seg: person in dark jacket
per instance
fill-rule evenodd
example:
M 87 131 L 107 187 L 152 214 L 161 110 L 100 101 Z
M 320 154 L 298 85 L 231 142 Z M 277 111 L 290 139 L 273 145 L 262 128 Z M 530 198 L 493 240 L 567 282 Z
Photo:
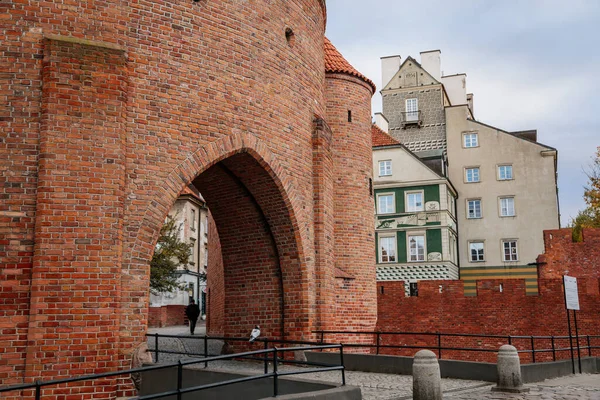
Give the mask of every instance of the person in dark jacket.
M 198 305 L 197 305 L 193 299 L 192 300 L 191 298 L 190 303 L 187 307 L 186 306 L 185 313 L 189 321 L 190 333 L 192 336 L 194 333 L 195 328 L 197 321 L 197 320 L 200 314 L 200 310 Z

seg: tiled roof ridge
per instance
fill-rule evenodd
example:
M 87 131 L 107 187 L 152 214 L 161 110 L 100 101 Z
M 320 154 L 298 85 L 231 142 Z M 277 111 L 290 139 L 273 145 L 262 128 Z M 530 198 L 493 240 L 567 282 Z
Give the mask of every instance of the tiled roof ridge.
M 401 144 L 400 142 L 387 133 L 383 131 L 380 127 L 375 124 L 372 124 L 371 134 L 372 138 L 372 147 L 376 147 L 392 145 L 397 145 Z
M 325 71 L 332 73 L 345 73 L 359 78 L 369 84 L 375 94 L 376 86 L 372 81 L 357 70 L 347 61 L 327 37 L 324 37 L 325 66 Z

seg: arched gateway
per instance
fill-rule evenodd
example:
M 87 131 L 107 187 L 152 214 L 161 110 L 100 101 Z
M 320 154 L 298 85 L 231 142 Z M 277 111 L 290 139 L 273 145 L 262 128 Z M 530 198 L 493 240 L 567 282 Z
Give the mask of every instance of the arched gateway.
M 370 151 L 370 99 L 375 89 L 371 82 L 350 67 L 329 42 L 324 50 L 325 5 L 323 0 L 260 1 L 87 1 L 75 6 L 60 2 L 31 0 L 0 6 L 10 18 L 0 29 L 1 88 L 9 103 L 1 112 L 0 173 L 5 184 L 0 190 L 0 264 L 0 385 L 13 384 L 129 368 L 133 352 L 145 339 L 148 310 L 149 262 L 164 218 L 183 186 L 193 182 L 205 197 L 214 218 L 222 250 L 222 265 L 209 285 L 223 294 L 221 329 L 227 335 L 245 334 L 258 322 L 267 336 L 310 340 L 313 329 L 374 329 L 376 312 Z M 97 398 L 127 395 L 131 384 L 110 379 L 95 390 Z

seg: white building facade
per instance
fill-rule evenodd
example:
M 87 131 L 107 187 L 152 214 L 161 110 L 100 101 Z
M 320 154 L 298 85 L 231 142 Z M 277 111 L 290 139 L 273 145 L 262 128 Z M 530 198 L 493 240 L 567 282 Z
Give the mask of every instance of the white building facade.
M 381 91 L 385 118 L 389 123 L 389 133 L 435 171 L 448 178 L 458 194 L 456 212 L 460 276 L 465 282 L 465 294 L 476 294 L 476 279 L 500 279 L 521 278 L 526 280 L 527 293 L 537 293 L 537 276 L 536 257 L 544 251 L 542 230 L 559 228 L 559 214 L 557 190 L 557 149 L 538 143 L 536 130 L 511 132 L 487 125 L 475 119 L 473 97 L 466 89 L 466 74 L 441 75 L 441 51 L 435 50 L 421 53 L 421 64 L 411 57 L 402 62 L 399 56 L 382 57 L 383 87 Z M 376 120 L 381 126 L 382 116 Z

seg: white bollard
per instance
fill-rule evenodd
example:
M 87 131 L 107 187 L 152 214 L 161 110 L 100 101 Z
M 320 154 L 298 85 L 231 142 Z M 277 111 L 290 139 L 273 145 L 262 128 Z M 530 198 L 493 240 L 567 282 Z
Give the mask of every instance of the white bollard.
M 492 388 L 492 391 L 495 391 L 517 393 L 528 392 L 530 389 L 523 386 L 520 367 L 520 361 L 517 350 L 513 345 L 504 345 L 500 347 L 498 355 L 497 369 L 498 379 L 497 386 Z
M 442 400 L 441 379 L 439 364 L 436 356 L 431 350 L 421 350 L 415 354 L 413 365 L 413 400 Z

